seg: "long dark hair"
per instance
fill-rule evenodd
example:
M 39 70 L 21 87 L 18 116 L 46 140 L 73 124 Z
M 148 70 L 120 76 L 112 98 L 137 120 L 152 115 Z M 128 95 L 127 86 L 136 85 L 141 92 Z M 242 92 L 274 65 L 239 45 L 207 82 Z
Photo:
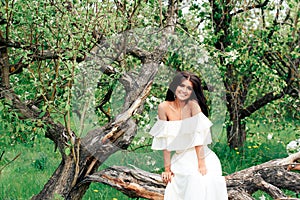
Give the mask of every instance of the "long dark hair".
M 202 85 L 201 87 L 201 82 L 200 78 L 196 75 L 192 73 L 184 71 L 180 72 L 178 72 L 176 76 L 173 79 L 169 86 L 166 96 L 165 100 L 168 101 L 174 101 L 175 99 L 175 91 L 178 86 L 185 80 L 188 80 L 192 82 L 193 87 L 193 91 L 191 96 L 190 99 L 193 99 L 197 101 L 204 115 L 206 115 L 208 118 L 209 113 L 207 104 L 206 103 L 206 99 L 204 95 Z

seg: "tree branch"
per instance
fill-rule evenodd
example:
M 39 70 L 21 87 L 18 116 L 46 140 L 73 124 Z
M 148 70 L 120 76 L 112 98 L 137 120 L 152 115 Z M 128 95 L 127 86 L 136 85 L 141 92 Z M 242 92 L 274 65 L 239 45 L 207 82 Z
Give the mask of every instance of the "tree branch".
M 249 116 L 253 113 L 261 108 L 272 101 L 279 99 L 285 95 L 285 94 L 283 91 L 277 94 L 274 94 L 274 92 L 270 92 L 266 94 L 262 97 L 257 100 L 247 107 L 241 110 L 240 115 L 240 116 L 242 119 Z
M 22 44 L 18 42 L 15 42 L 7 40 L 2 37 L 0 37 L 0 45 L 3 46 L 7 47 L 22 48 L 29 49 L 29 47 L 26 47 L 22 46 Z
M 128 168 L 119 166 L 114 166 L 104 170 L 85 177 L 81 184 L 88 182 L 97 182 L 106 184 L 111 186 L 121 191 L 128 196 L 132 198 L 143 197 L 143 198 L 161 200 L 163 199 L 163 196 L 165 185 L 161 179 L 160 175 L 151 173 L 137 168 L 133 169 Z
M 245 8 L 239 10 L 231 14 L 231 16 L 234 16 L 240 13 L 241 13 L 254 9 L 258 8 L 262 8 L 266 6 L 268 4 L 269 0 L 265 0 L 263 3 L 254 5 L 248 6 Z
M 274 199 L 279 199 L 284 198 L 286 197 L 284 193 L 277 187 L 265 181 L 262 177 L 258 176 L 256 176 L 255 183 L 256 183 L 256 187 L 261 190 L 266 192 L 267 193 Z
M 292 61 L 288 62 L 284 61 L 284 56 L 281 55 L 277 52 L 271 53 L 273 52 L 268 52 L 264 55 L 267 61 L 265 61 L 267 65 L 274 65 L 276 66 L 276 70 L 279 75 L 279 76 L 284 77 L 286 76 L 285 80 L 286 85 L 279 94 L 274 94 L 274 92 L 269 92 L 259 99 L 258 99 L 246 108 L 242 110 L 241 111 L 241 118 L 249 117 L 252 113 L 261 108 L 270 102 L 279 99 L 285 95 L 288 94 L 298 97 L 294 93 L 298 91 L 292 88 L 292 84 L 296 81 L 298 80 L 295 78 L 300 76 L 300 75 L 297 69 L 293 67 Z M 298 83 L 299 85 L 299 80 L 296 84 Z M 299 94 L 299 89 L 298 92 Z
M 110 87 L 104 97 L 101 101 L 98 106 L 95 107 L 96 112 L 98 109 L 102 110 L 100 111 L 105 114 L 105 115 L 108 119 L 108 121 L 111 121 L 111 117 L 109 113 L 105 111 L 103 107 L 110 99 L 113 92 L 113 87 Z

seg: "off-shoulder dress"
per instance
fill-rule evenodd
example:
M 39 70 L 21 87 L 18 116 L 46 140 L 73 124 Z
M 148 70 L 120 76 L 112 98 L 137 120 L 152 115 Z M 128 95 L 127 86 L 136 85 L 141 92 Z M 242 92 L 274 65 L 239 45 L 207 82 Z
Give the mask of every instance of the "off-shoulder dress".
M 191 117 L 182 120 L 168 121 L 158 119 L 150 131 L 150 134 L 153 136 L 152 149 L 157 150 L 164 150 L 175 151 L 171 159 L 171 171 L 175 174 L 171 182 L 167 184 L 164 196 L 164 200 L 227 200 L 228 198 L 225 179 L 222 175 L 222 170 L 220 162 L 216 155 L 207 145 L 212 142 L 210 129 L 213 123 L 201 112 Z M 207 170 L 207 174 L 203 176 L 198 170 L 198 162 L 196 152 L 194 147 L 198 145 L 204 145 L 205 162 Z

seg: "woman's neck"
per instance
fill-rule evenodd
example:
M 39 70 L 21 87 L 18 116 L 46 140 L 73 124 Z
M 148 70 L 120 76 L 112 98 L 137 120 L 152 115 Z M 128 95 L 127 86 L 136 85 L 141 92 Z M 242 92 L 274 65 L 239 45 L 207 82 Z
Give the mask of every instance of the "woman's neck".
M 175 99 L 173 103 L 173 104 L 176 109 L 180 109 L 181 110 L 186 106 L 187 102 L 188 101 L 183 101 L 176 99 Z

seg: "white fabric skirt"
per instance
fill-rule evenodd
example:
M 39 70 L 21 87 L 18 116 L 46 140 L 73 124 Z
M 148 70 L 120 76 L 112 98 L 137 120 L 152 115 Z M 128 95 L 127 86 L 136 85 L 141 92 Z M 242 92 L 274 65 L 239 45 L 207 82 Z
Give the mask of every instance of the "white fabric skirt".
M 205 159 L 207 174 L 203 176 L 198 170 L 198 162 L 196 152 L 194 147 L 190 149 L 182 151 L 178 151 L 172 156 L 171 163 L 171 169 L 174 174 L 171 183 L 168 184 L 165 190 L 164 200 L 227 200 L 228 198 L 225 179 L 222 175 L 222 171 L 220 162 L 216 154 L 207 147 L 205 147 Z

